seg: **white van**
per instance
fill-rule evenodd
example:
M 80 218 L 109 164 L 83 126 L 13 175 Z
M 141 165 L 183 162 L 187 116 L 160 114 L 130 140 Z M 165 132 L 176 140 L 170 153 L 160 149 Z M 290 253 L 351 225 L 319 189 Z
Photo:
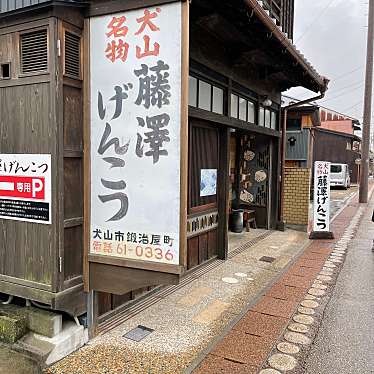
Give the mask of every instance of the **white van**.
M 348 165 L 346 164 L 331 163 L 330 166 L 330 183 L 332 187 L 334 186 L 338 186 L 342 187 L 346 189 L 350 188 L 351 181 L 350 180 L 350 174 Z

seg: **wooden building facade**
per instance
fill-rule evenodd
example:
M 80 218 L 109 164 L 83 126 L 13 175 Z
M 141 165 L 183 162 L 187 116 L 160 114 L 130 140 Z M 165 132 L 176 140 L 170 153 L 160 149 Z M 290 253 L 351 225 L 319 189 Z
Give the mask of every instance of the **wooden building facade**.
M 71 8 L 68 15 L 61 17 L 65 7 L 47 8 L 40 12 L 29 12 L 25 20 L 25 15 L 2 13 L 0 20 L 0 103 L 1 153 L 18 154 L 50 154 L 52 162 L 52 225 L 46 225 L 1 219 L 0 258 L 0 291 L 49 305 L 54 309 L 62 310 L 74 315 L 82 314 L 86 309 L 86 299 L 83 289 L 82 269 L 83 257 L 83 132 L 82 124 L 83 112 L 82 81 L 82 39 L 83 17 L 78 9 Z
M 89 77 L 89 20 L 94 17 L 116 14 L 145 7 L 150 9 L 177 2 L 169 0 L 122 1 L 73 1 L 1 2 L 0 25 L 0 153 L 50 154 L 52 159 L 52 225 L 44 225 L 0 219 L 0 292 L 38 301 L 55 309 L 78 315 L 89 309 L 96 321 L 110 316 L 118 307 L 160 284 L 176 283 L 184 273 L 213 258 L 227 259 L 229 220 L 232 209 L 249 208 L 254 211 L 258 227 L 270 229 L 275 228 L 279 219 L 281 130 L 281 92 L 293 86 L 303 86 L 315 92 L 326 91 L 326 80 L 317 73 L 291 43 L 293 27 L 293 0 L 264 1 L 262 5 L 255 0 L 211 1 L 195 0 L 190 4 L 182 0 L 182 109 L 186 114 L 186 134 L 181 140 L 182 155 L 186 168 L 181 177 L 181 247 L 183 251 L 178 271 L 169 274 L 160 266 L 140 265 L 124 259 L 119 266 L 114 260 L 100 260 L 88 253 L 86 224 L 89 209 L 86 197 L 90 183 L 86 156 L 89 151 L 84 125 L 87 121 L 90 102 L 87 92 Z M 212 194 L 201 194 L 202 171 L 216 171 L 216 191 Z M 116 277 L 117 285 L 111 289 L 110 277 Z M 84 284 L 91 297 L 87 305 Z M 95 281 L 100 275 L 101 283 Z
M 361 152 L 359 152 L 361 140 L 358 136 L 322 128 L 318 128 L 314 130 L 315 143 L 313 153 L 313 161 L 322 160 L 326 160 L 332 163 L 338 163 L 347 164 L 349 168 L 351 180 L 352 183 L 358 183 L 359 175 L 359 166 L 354 162 L 358 159 L 361 159 Z
M 286 166 L 291 167 L 297 167 L 313 169 L 315 161 L 323 160 L 333 163 L 343 163 L 348 164 L 351 175 L 351 179 L 352 183 L 357 183 L 358 179 L 358 167 L 354 161 L 360 158 L 360 147 L 361 139 L 357 136 L 353 134 L 354 130 L 359 128 L 359 121 L 351 119 L 347 121 L 349 125 L 338 131 L 324 127 L 331 122 L 325 122 L 326 116 L 326 109 L 322 109 L 318 106 L 311 105 L 292 109 L 288 114 L 287 123 Z M 339 124 L 346 125 L 342 114 L 342 118 L 332 124 L 337 124 L 336 128 L 340 128 Z M 321 118 L 321 111 L 324 116 Z M 348 128 L 347 132 L 343 131 Z

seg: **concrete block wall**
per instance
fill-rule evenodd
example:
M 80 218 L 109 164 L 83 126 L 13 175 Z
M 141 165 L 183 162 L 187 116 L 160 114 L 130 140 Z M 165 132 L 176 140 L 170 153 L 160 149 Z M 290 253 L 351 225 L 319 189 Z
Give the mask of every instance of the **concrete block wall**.
M 311 171 L 309 168 L 287 167 L 285 170 L 285 180 L 284 203 L 284 220 L 287 225 L 295 225 L 308 226 L 309 212 L 310 184 Z

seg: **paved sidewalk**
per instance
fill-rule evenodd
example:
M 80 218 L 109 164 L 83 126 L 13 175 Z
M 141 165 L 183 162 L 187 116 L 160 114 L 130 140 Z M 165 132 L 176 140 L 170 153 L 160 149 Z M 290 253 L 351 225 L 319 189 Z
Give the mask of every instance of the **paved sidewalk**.
M 263 239 L 250 246 L 253 235 L 253 229 L 247 239 L 233 238 L 235 249 L 230 250 L 228 261 L 217 260 L 198 271 L 183 287 L 175 286 L 172 293 L 166 290 L 149 297 L 146 302 L 149 307 L 134 315 L 109 332 L 94 339 L 85 347 L 48 369 L 48 373 L 80 374 L 149 373 L 172 374 L 183 373 L 195 360 L 209 350 L 213 342 L 220 338 L 227 328 L 240 319 L 244 310 L 248 309 L 248 303 L 253 302 L 262 294 L 264 289 L 276 279 L 309 242 L 306 233 L 293 231 L 281 232 L 267 232 Z M 141 342 L 134 342 L 122 336 L 137 325 L 143 325 L 155 330 Z M 260 260 L 264 256 L 274 257 L 271 263 Z
M 215 374 L 222 373 L 249 374 L 253 373 L 274 374 L 285 371 L 290 372 L 299 372 L 300 366 L 298 362 L 307 351 L 307 346 L 311 343 L 316 327 L 316 319 L 310 316 L 318 313 L 317 309 L 323 302 L 328 289 L 327 283 L 332 282 L 342 262 L 340 250 L 333 254 L 334 246 L 342 241 L 351 225 L 358 221 L 357 212 L 359 207 L 356 197 L 338 216 L 332 224 L 332 228 L 336 239 L 328 241 L 316 241 L 311 244 L 298 259 L 272 287 L 262 297 L 218 344 L 211 351 L 193 372 L 195 374 Z M 312 370 L 310 373 L 316 374 L 321 372 Z M 323 373 L 334 373 L 327 371 Z
M 374 206 L 374 200 L 371 201 L 370 208 L 366 210 L 362 223 L 355 238 L 348 244 L 348 254 L 331 299 L 325 311 L 323 321 L 304 367 L 304 372 L 308 374 L 329 374 L 374 373 L 374 254 L 371 250 L 374 233 L 374 223 L 370 222 Z
M 348 226 L 357 221 L 356 215 L 358 208 L 357 199 L 353 199 L 334 221 L 332 225 L 336 240 L 310 242 L 305 234 L 289 230 L 285 232 L 274 232 L 252 246 L 246 246 L 243 240 L 237 241 L 238 250 L 231 250 L 228 261 L 216 261 L 199 270 L 189 281 L 180 286 L 175 286 L 174 292 L 162 291 L 147 299 L 147 308 L 137 312 L 109 332 L 94 339 L 89 344 L 48 369 L 50 374 L 86 374 L 124 373 L 168 374 L 189 373 L 202 374 L 234 373 L 252 374 L 268 367 L 291 370 L 300 368 L 293 356 L 280 354 L 277 342 L 281 342 L 284 351 L 295 349 L 289 342 L 292 338 L 310 341 L 311 337 L 300 337 L 297 332 L 301 324 L 291 320 L 296 317 L 304 319 L 314 312 L 309 303 L 322 304 L 327 286 L 320 279 L 331 279 L 337 273 L 339 258 L 333 257 L 341 254 L 332 254 L 334 247 L 346 232 Z M 137 325 L 143 325 L 155 330 L 140 343 L 129 340 L 122 336 Z M 262 256 L 274 257 L 272 262 L 264 262 Z M 265 370 L 263 374 L 269 374 L 278 372 Z M 304 351 L 295 345 L 297 352 Z M 300 308 L 300 301 L 305 305 Z M 289 340 L 283 341 L 286 335 Z

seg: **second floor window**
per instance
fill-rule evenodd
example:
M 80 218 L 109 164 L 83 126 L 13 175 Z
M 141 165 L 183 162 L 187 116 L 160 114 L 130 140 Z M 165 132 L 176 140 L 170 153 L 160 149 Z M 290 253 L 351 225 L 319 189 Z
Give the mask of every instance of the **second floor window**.
M 232 94 L 231 97 L 231 114 L 230 112 L 231 117 L 239 119 L 243 121 L 255 124 L 255 104 L 247 99 L 240 96 L 236 94 Z
M 190 106 L 209 111 L 219 114 L 224 114 L 224 90 L 221 88 L 199 79 L 189 75 L 189 104 Z

